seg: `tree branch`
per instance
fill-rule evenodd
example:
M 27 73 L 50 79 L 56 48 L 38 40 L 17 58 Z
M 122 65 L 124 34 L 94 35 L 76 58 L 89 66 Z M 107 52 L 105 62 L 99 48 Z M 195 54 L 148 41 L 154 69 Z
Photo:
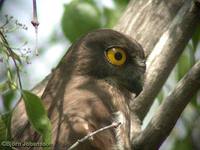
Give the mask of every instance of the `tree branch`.
M 173 91 L 163 102 L 154 116 L 146 128 L 133 142 L 133 149 L 136 150 L 140 150 L 158 149 L 161 144 L 167 137 L 173 128 L 176 122 L 180 116 L 182 112 L 186 106 L 190 101 L 193 95 L 197 92 L 200 87 L 200 61 L 198 61 L 192 68 L 177 85 L 175 89 Z
M 167 31 L 172 21 L 177 14 L 178 12 L 185 3 L 188 0 L 155 0 L 157 1 L 151 0 L 141 0 L 143 1 L 135 0 L 131 0 L 125 12 L 120 19 L 118 23 L 114 28 L 115 29 L 130 36 L 141 44 L 145 51 L 146 56 L 148 56 L 151 52 L 156 44 L 159 40 L 163 33 Z
M 112 124 L 99 129 L 87 135 L 81 139 L 77 140 L 77 142 L 75 142 L 72 146 L 67 149 L 70 150 L 71 150 L 77 147 L 79 144 L 84 142 L 90 138 L 94 136 L 94 135 L 106 130 L 113 128 L 116 128 L 122 123 L 118 122 L 119 123 L 113 122 Z
M 146 74 L 146 78 L 144 87 L 142 92 L 134 101 L 131 106 L 132 111 L 136 113 L 140 120 L 143 120 L 158 93 L 165 82 L 168 76 L 175 65 L 178 59 L 192 35 L 195 30 L 197 25 L 199 22 L 199 17 L 200 9 L 190 0 L 185 0 L 184 4 L 174 19 L 168 30 L 162 35 L 159 41 L 154 48 L 153 52 L 151 54 L 148 59 L 149 64 Z

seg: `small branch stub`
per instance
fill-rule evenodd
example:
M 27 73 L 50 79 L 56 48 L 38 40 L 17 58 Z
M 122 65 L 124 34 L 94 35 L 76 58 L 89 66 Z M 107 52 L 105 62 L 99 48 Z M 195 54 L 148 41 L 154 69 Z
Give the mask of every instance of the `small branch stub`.
M 39 23 L 37 15 L 37 7 L 36 0 L 33 0 L 33 20 L 31 22 L 35 29 L 35 52 L 37 57 L 39 55 L 38 48 L 38 29 Z

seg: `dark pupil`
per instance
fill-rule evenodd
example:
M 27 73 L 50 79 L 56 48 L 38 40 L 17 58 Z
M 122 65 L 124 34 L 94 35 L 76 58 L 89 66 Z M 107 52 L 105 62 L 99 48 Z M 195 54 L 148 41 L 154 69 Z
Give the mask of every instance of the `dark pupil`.
M 121 60 L 122 58 L 122 54 L 120 52 L 116 52 L 114 57 L 115 57 L 116 60 Z

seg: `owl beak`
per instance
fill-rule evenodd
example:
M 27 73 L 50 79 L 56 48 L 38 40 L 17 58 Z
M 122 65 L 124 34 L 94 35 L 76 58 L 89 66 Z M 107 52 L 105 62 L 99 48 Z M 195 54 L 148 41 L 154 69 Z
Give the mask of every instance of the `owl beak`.
M 143 89 L 143 84 L 142 80 L 137 79 L 139 80 L 135 79 L 134 80 L 132 79 L 131 79 L 126 82 L 120 83 L 132 93 L 136 94 L 137 97 Z
M 144 59 L 138 58 L 133 59 L 135 60 L 134 63 L 135 61 L 137 65 L 145 70 L 146 70 L 146 61 Z
M 131 92 L 136 94 L 137 97 L 141 92 L 143 89 L 143 84 L 139 81 L 132 81 L 132 84 L 130 90 Z

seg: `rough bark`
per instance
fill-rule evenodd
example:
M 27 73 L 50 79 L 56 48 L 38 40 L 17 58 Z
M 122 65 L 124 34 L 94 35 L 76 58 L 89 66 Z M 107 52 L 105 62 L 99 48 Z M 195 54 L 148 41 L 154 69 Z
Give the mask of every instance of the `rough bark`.
M 132 135 L 133 133 L 133 147 L 136 148 L 141 149 L 141 144 L 147 144 L 150 136 L 154 142 L 154 146 L 151 147 L 156 149 L 166 137 L 175 123 L 183 109 L 179 112 L 175 112 L 177 117 L 172 119 L 168 118 L 165 122 L 166 126 L 169 122 L 169 129 L 167 133 L 163 135 L 162 132 L 152 128 L 155 119 L 150 123 L 144 131 L 140 131 L 140 124 L 148 111 L 152 103 L 177 61 L 185 46 L 191 37 L 199 20 L 199 8 L 194 5 L 193 1 L 189 0 L 149 0 L 132 0 L 116 26 L 115 29 L 128 35 L 135 39 L 144 47 L 146 56 L 147 56 L 153 51 L 148 60 L 148 66 L 145 83 L 144 90 L 132 104 L 133 116 Z M 21 102 L 16 109 L 13 118 L 12 123 L 13 127 L 12 127 L 14 135 L 18 137 L 21 131 L 25 129 L 24 123 L 27 122 L 27 117 L 24 112 L 24 104 Z M 157 113 L 157 116 L 161 111 L 163 112 L 163 108 L 168 109 L 174 103 L 173 94 L 171 97 L 166 99 Z M 40 96 L 45 88 L 48 79 L 45 79 L 42 83 L 35 88 L 34 92 Z M 174 98 L 182 100 L 183 94 L 179 93 Z M 167 113 L 161 113 L 159 119 L 167 115 Z M 183 107 L 190 101 L 185 101 L 184 103 L 180 103 Z M 168 106 L 167 100 L 170 99 L 171 104 Z M 163 119 L 156 121 L 159 123 Z M 156 130 L 155 137 L 153 131 Z M 163 139 L 159 141 L 158 137 Z M 180 89 L 179 84 L 177 89 Z M 187 82 L 183 84 L 186 85 Z
M 178 12 L 183 6 L 186 2 L 186 0 L 144 0 L 140 1 L 136 0 L 132 0 L 116 26 L 115 25 L 115 29 L 129 35 L 138 41 L 143 47 L 145 51 L 146 55 L 149 55 L 159 40 L 163 33 L 167 31 L 173 19 L 174 19 Z
M 133 149 L 136 150 L 141 150 L 158 149 L 159 147 L 162 143 L 167 137 L 171 131 L 182 112 L 186 106 L 190 101 L 193 95 L 197 92 L 200 87 L 200 61 L 198 61 L 192 68 L 177 85 L 171 94 L 167 97 L 166 97 L 156 113 L 148 125 L 143 132 L 133 140 Z
M 185 47 L 192 35 L 196 27 L 199 22 L 199 9 L 194 5 L 193 1 L 189 0 L 185 0 L 185 2 L 175 16 L 167 30 L 162 34 L 159 40 L 154 47 L 152 52 L 148 58 L 147 63 L 146 80 L 143 91 L 140 95 L 134 102 L 132 106 L 132 111 L 136 113 L 142 121 L 145 116 L 153 102 L 154 99 L 158 93 L 165 82 L 171 71 L 175 65 L 178 59 Z

